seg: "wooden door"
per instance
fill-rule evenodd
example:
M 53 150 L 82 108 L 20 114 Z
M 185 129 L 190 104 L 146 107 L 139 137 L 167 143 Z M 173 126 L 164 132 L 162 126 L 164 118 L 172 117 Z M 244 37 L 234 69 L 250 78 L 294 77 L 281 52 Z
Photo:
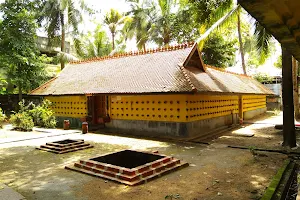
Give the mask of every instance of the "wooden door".
M 102 118 L 106 116 L 106 100 L 105 95 L 100 95 L 102 96 L 94 96 L 94 109 L 93 120 L 95 124 L 98 124 L 99 122 L 99 118 Z

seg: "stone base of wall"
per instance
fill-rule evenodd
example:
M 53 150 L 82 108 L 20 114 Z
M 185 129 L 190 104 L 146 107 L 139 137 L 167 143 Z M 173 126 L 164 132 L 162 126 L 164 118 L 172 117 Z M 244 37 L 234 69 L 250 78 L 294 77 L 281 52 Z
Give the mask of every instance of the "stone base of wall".
M 65 120 L 69 120 L 70 122 L 70 128 L 75 128 L 73 129 L 80 128 L 81 130 L 82 124 L 82 123 L 80 119 L 79 118 L 63 117 L 56 117 L 57 123 L 57 127 L 62 128 L 63 128 L 64 119 Z
M 164 138 L 169 137 L 188 138 L 198 136 L 205 135 L 209 132 L 213 131 L 215 129 L 225 126 L 230 126 L 238 123 L 238 115 L 236 114 L 231 115 L 213 118 L 205 120 L 201 120 L 192 122 L 186 122 L 182 123 L 178 122 L 162 122 L 154 121 L 132 120 L 113 120 L 109 123 L 106 124 L 106 127 L 114 131 L 125 133 L 140 135 L 149 137 L 160 137 Z
M 266 112 L 267 110 L 267 108 L 260 108 L 258 109 L 249 111 L 245 112 L 244 111 L 243 117 L 244 115 L 244 120 L 251 119 Z
M 267 102 L 267 110 L 270 111 L 278 110 L 282 110 L 282 106 L 280 102 Z

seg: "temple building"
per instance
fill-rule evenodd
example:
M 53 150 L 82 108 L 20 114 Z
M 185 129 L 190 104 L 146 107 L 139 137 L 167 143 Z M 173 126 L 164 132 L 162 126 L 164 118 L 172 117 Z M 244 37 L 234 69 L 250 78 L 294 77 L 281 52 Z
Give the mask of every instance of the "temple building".
M 266 112 L 266 96 L 274 93 L 250 77 L 227 72 L 204 64 L 196 43 L 180 45 L 139 52 L 134 52 L 74 62 L 70 64 L 56 77 L 31 92 L 34 95 L 40 95 L 53 102 L 53 108 L 60 124 L 66 119 L 70 120 L 73 127 L 79 127 L 83 121 L 87 121 L 91 124 L 105 124 L 106 129 L 118 130 L 124 133 L 134 133 L 162 137 L 181 137 L 185 138 L 199 136 L 218 128 L 234 124 L 238 124 L 240 120 L 252 118 Z

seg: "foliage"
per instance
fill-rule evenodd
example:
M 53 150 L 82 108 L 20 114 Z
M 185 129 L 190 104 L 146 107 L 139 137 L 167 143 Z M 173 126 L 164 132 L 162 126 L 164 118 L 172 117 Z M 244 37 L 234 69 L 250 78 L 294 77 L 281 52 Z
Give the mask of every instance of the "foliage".
M 256 150 L 257 148 L 254 146 L 249 146 L 248 148 L 253 157 L 256 158 L 257 153 Z
M 119 27 L 124 23 L 124 19 L 123 14 L 119 13 L 117 10 L 113 9 L 112 9 L 107 13 L 106 14 L 104 18 L 104 23 L 109 26 L 108 27 L 111 33 L 112 39 L 112 48 L 114 51 L 115 47 L 115 40 L 116 34 L 120 31 Z
M 174 0 L 158 0 L 158 6 L 154 6 L 158 9 L 155 10 L 155 22 L 156 22 L 152 28 L 153 29 L 152 40 L 156 42 L 159 46 L 164 46 L 168 45 L 174 40 L 174 36 L 172 31 L 172 27 L 174 26 L 176 16 L 174 12 L 172 12 L 172 9 L 174 9 L 176 5 L 176 1 Z
M 2 78 L 0 78 L 0 94 L 5 94 L 6 93 L 6 89 L 7 85 L 8 84 L 6 80 Z
M 78 35 L 79 31 L 78 26 L 83 21 L 82 15 L 84 11 L 90 13 L 93 11 L 87 7 L 83 0 L 46 0 L 40 13 L 39 21 L 41 25 L 44 21 L 46 24 L 46 29 L 50 43 L 50 44 L 59 38 L 61 45 L 60 59 L 61 63 L 61 69 L 63 69 L 65 64 L 67 54 L 65 52 L 65 42 L 66 26 L 72 29 L 71 35 L 74 37 Z
M 54 111 L 50 109 L 50 107 L 52 103 L 48 100 L 44 100 L 41 104 L 37 106 L 33 105 L 33 109 L 32 109 L 28 111 L 29 115 L 33 118 L 34 125 L 43 127 L 48 128 L 55 128 L 57 122 L 54 115 Z
M 56 120 L 54 116 L 54 112 L 49 108 L 51 106 L 51 102 L 47 100 L 44 100 L 41 104 L 37 106 L 31 102 L 27 104 L 26 104 L 24 100 L 23 100 L 19 102 L 19 111 L 10 117 L 10 121 L 15 127 L 17 129 L 25 131 L 29 131 L 32 130 L 33 126 L 39 126 L 47 128 L 54 128 L 56 125 Z
M 231 0 L 212 0 L 208 1 L 198 0 L 189 0 L 191 1 L 187 1 L 191 4 L 191 8 L 197 23 L 201 23 L 207 25 L 205 26 L 210 26 L 216 22 L 219 19 L 225 15 L 233 6 L 233 1 Z
M 5 121 L 6 117 L 6 116 L 3 111 L 1 107 L 0 110 L 0 128 L 2 128 L 2 123 Z
M 111 52 L 112 48 L 112 46 L 109 42 L 109 40 L 106 33 L 102 28 L 100 24 L 99 23 L 93 33 L 92 32 L 88 32 L 87 34 L 75 39 L 74 42 L 77 55 L 78 55 L 82 58 L 100 57 L 106 55 L 107 55 Z
M 272 76 L 271 78 L 268 74 L 264 73 L 258 73 L 252 77 L 261 83 L 267 83 L 272 82 Z
M 135 37 L 137 45 L 137 48 L 140 49 L 146 50 L 146 44 L 151 41 L 151 36 L 153 33 L 153 27 L 155 16 L 154 17 L 155 11 L 155 6 L 153 6 L 153 2 L 149 0 L 125 0 L 130 3 L 130 10 L 128 13 L 131 18 L 131 19 L 126 22 L 128 23 L 124 26 L 131 31 L 127 31 L 127 35 L 126 37 L 130 39 L 133 37 Z
M 15 114 L 12 114 L 10 118 L 10 123 L 12 123 L 15 127 L 16 129 L 24 131 L 31 131 L 34 126 L 33 120 L 31 116 L 26 112 L 19 112 Z
M 192 12 L 189 4 L 186 5 L 188 6 L 186 6 L 181 9 L 176 13 L 176 17 L 174 20 L 173 26 L 171 32 L 172 30 L 172 35 L 174 36 L 174 40 L 178 43 L 183 43 L 191 41 L 195 41 L 198 36 L 199 38 L 200 34 L 199 28 L 197 25 L 196 20 L 193 16 L 193 12 Z M 189 23 L 186 23 L 186 20 L 189 19 Z
M 282 55 L 278 56 L 278 57 L 275 63 L 274 62 L 274 66 L 278 68 L 282 68 Z
M 0 60 L 1 64 L 5 69 L 7 78 L 9 83 L 18 86 L 20 97 L 23 91 L 28 91 L 38 86 L 45 79 L 45 72 L 43 66 L 38 57 L 38 52 L 35 41 L 36 31 L 35 14 L 26 9 L 31 3 L 31 1 L 25 1 L 11 0 L 1 4 L 0 10 L 3 14 L 3 20 L 0 26 Z
M 209 38 L 207 42 L 202 51 L 202 55 L 203 61 L 207 64 L 222 68 L 228 67 L 229 66 L 233 66 L 235 58 L 235 53 L 236 49 L 234 47 L 235 41 L 227 42 L 224 39 L 220 34 L 215 34 Z
M 272 40 L 272 35 L 268 33 L 264 27 L 257 21 L 255 21 L 255 33 L 254 33 L 256 41 L 256 47 L 259 57 L 259 62 L 261 63 L 265 63 L 266 59 L 270 56 L 271 52 L 270 47 L 271 49 L 270 44 Z
M 182 199 L 180 195 L 178 194 L 173 195 L 175 194 L 170 194 L 172 195 L 167 195 L 165 196 L 165 200 L 179 199 Z

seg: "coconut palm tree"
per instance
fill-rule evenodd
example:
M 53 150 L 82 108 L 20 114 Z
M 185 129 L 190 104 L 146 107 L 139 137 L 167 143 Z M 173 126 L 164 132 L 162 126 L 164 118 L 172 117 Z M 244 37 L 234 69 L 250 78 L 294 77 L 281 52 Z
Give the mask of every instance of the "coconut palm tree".
M 75 39 L 74 42 L 76 52 L 79 57 L 84 58 L 100 57 L 106 55 L 107 55 L 111 52 L 112 48 L 106 33 L 102 28 L 102 27 L 99 23 L 94 31 L 95 32 L 88 32 L 88 34 L 87 34 Z
M 124 22 L 124 16 L 116 10 L 115 9 L 111 9 L 105 16 L 104 21 L 105 24 L 107 24 L 111 33 L 112 39 L 112 48 L 114 51 L 115 47 L 115 37 L 118 31 L 121 31 L 118 29 Z
M 228 22 L 237 22 L 237 26 L 239 43 L 239 49 L 241 57 L 243 72 L 246 76 L 247 72 L 246 71 L 244 44 L 243 43 L 241 25 L 241 16 L 242 8 L 239 4 L 233 7 L 233 2 L 228 1 L 228 3 L 220 6 L 215 12 L 211 14 L 209 19 L 205 26 L 211 27 L 205 31 L 197 40 L 198 43 L 203 43 L 208 36 L 216 29 L 221 28 L 227 28 Z M 255 21 L 255 33 L 254 31 L 256 42 L 255 40 L 255 45 L 257 50 L 260 57 L 260 63 L 264 63 L 264 62 L 269 55 L 270 49 L 269 43 L 273 36 L 267 33 L 266 29 L 259 24 L 259 22 Z M 224 11 L 227 12 L 225 15 Z M 229 7 L 231 9 L 228 11 Z
M 50 41 L 60 36 L 61 50 L 61 69 L 65 68 L 64 52 L 65 54 L 65 43 L 66 31 L 69 27 L 72 31 L 73 36 L 74 35 L 78 34 L 78 26 L 82 21 L 82 13 L 85 11 L 90 11 L 85 4 L 83 0 L 46 0 L 42 10 L 40 14 L 41 16 L 39 20 L 42 22 L 45 21 L 46 23 L 46 30 L 48 34 Z M 79 4 L 79 7 L 74 6 Z
M 126 27 L 134 31 L 128 32 L 128 38 L 130 39 L 134 37 L 135 36 L 136 41 L 138 49 L 142 49 L 146 50 L 146 43 L 150 41 L 151 40 L 151 36 L 153 33 L 153 25 L 155 17 L 154 15 L 154 11 L 153 2 L 145 0 L 125 0 L 130 4 L 130 8 L 131 8 L 128 14 L 131 18 L 131 20 L 127 22 L 129 23 Z
M 176 6 L 176 1 L 174 0 L 157 0 L 157 4 L 158 4 L 156 11 L 156 17 L 155 24 L 153 30 L 153 40 L 160 46 L 164 46 L 169 45 L 169 44 L 173 39 L 172 33 L 172 29 L 175 17 L 175 14 L 170 11 Z

